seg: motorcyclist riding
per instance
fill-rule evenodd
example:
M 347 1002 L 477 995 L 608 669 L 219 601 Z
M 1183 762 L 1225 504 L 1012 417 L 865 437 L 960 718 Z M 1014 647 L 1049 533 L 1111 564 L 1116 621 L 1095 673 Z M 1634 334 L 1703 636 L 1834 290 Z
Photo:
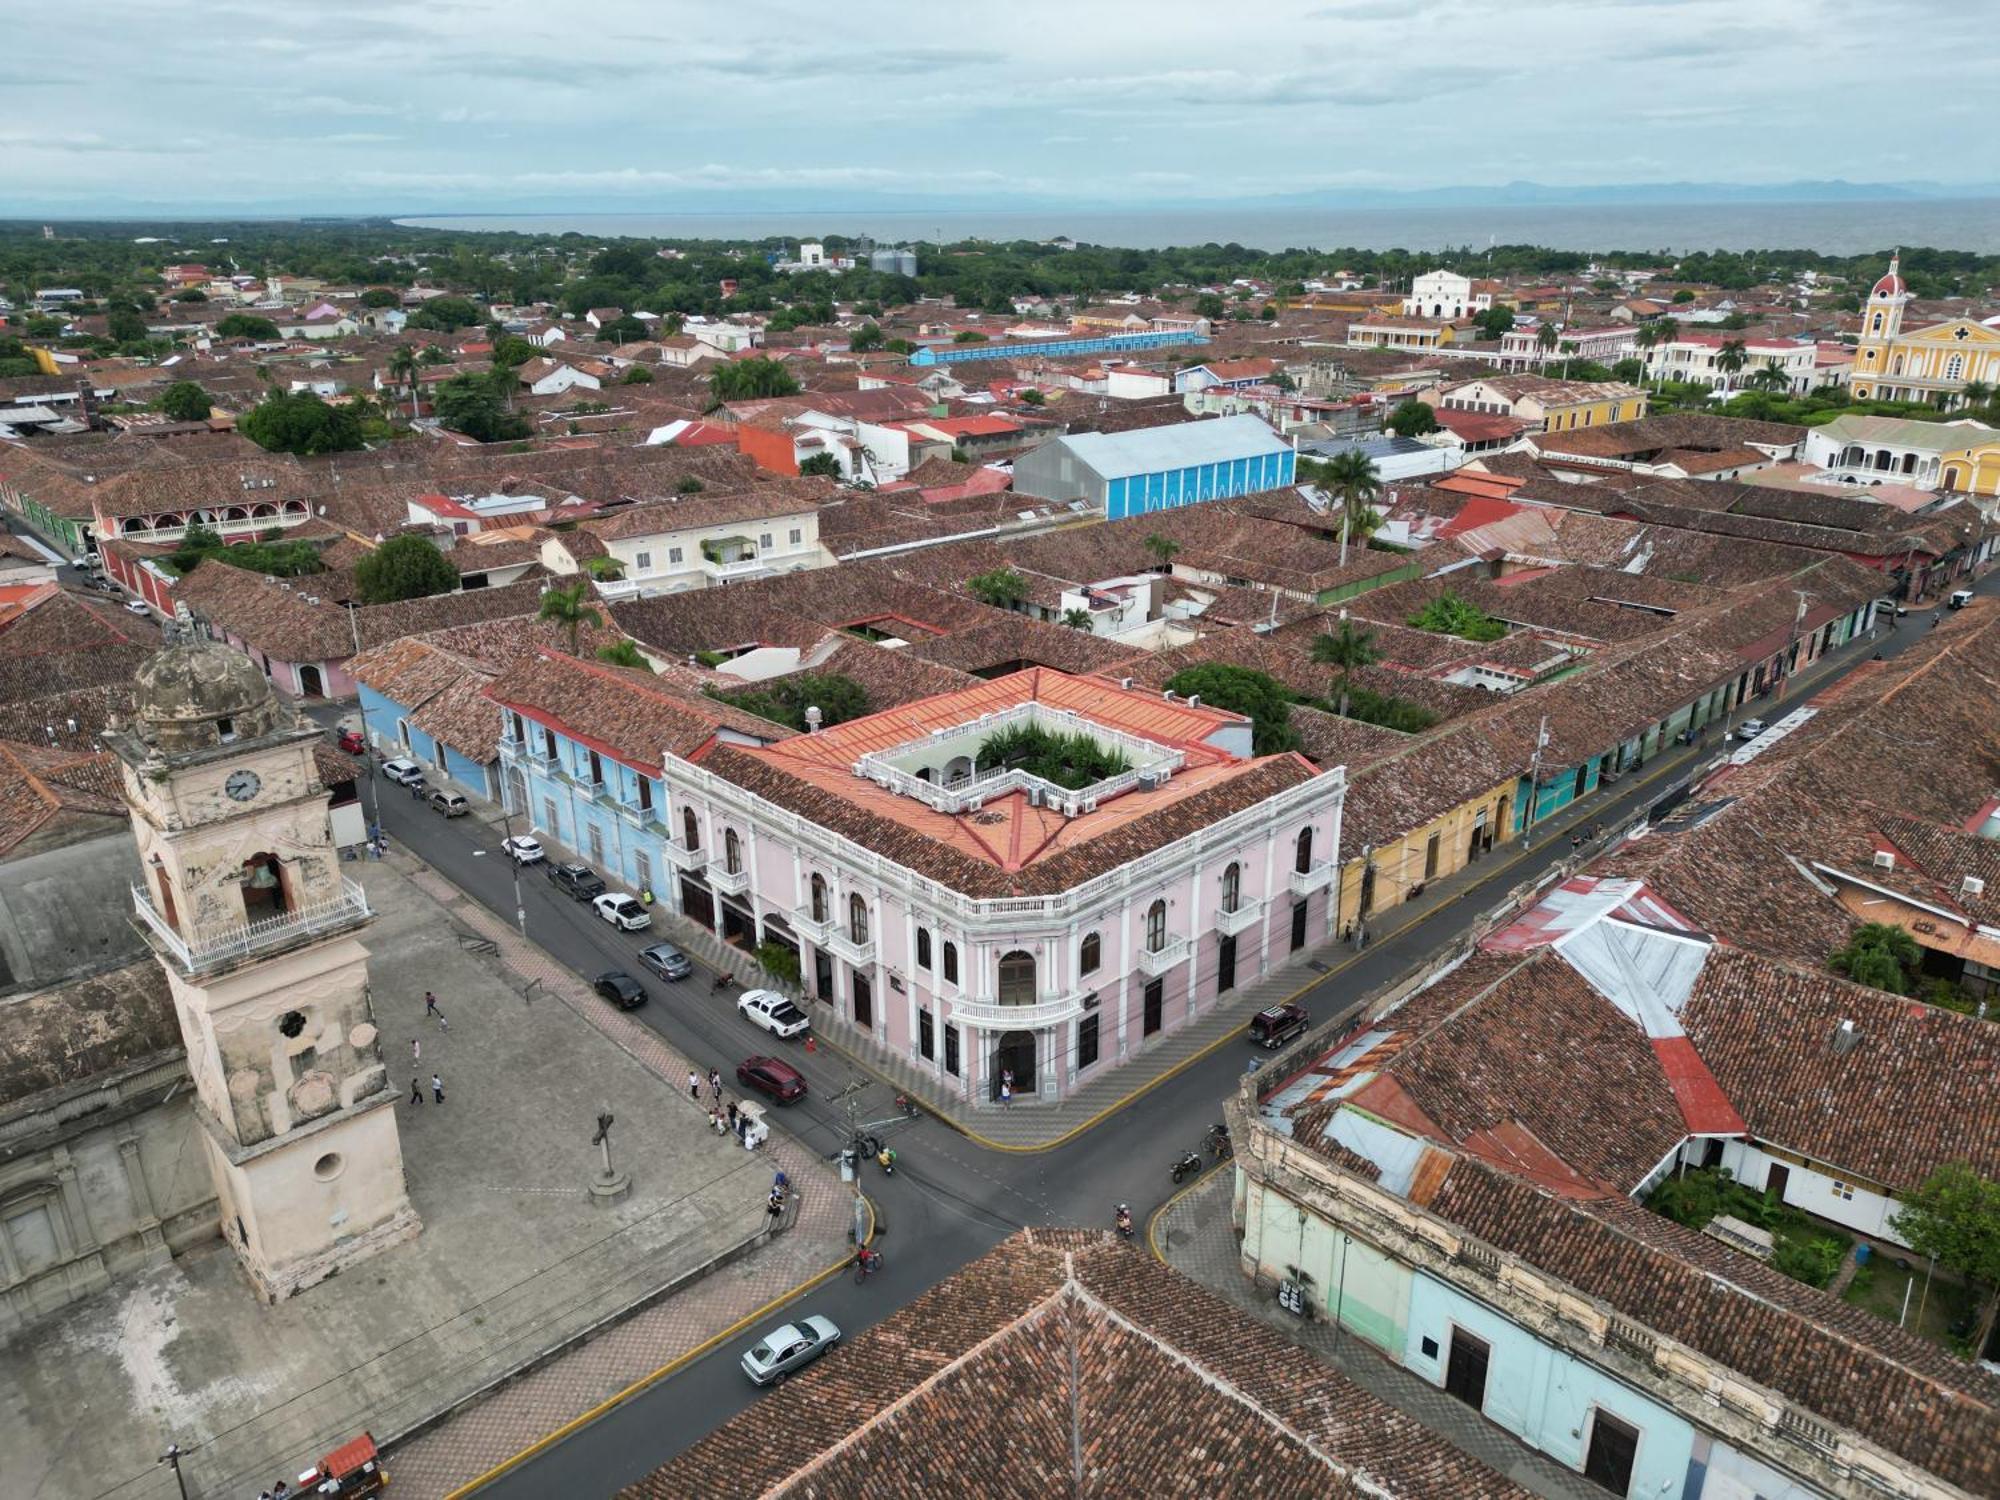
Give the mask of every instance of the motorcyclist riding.
M 1130 1237 L 1133 1232 L 1133 1226 L 1131 1212 L 1128 1206 L 1122 1203 L 1117 1206 L 1115 1219 L 1118 1232 L 1125 1236 Z

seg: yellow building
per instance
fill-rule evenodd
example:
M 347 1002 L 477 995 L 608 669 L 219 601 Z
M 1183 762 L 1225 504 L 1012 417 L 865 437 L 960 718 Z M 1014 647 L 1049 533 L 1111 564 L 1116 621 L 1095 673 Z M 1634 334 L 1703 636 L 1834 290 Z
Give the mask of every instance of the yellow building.
M 1911 298 L 1899 273 L 1899 255 L 1870 292 L 1850 380 L 1853 395 L 1857 398 L 1948 403 L 1950 398 L 1976 380 L 1990 388 L 2000 386 L 2000 332 L 1964 317 L 1904 333 L 1901 326 L 1904 309 Z
M 1529 373 L 1488 377 L 1443 388 L 1438 404 L 1447 409 L 1480 412 L 1509 416 L 1547 432 L 1566 431 L 1640 419 L 1649 410 L 1649 393 L 1623 382 L 1565 381 Z
M 1941 487 L 1949 491 L 2000 498 L 2000 441 L 1990 441 L 1982 444 L 1944 453 L 1941 457 Z
M 1454 779 L 1467 786 L 1467 751 L 1473 747 L 1450 743 L 1465 736 L 1449 736 L 1423 744 L 1359 772 L 1350 783 L 1335 931 L 1346 934 L 1359 919 L 1372 936 L 1379 936 L 1383 915 L 1421 893 L 1430 882 L 1450 876 L 1514 838 L 1513 800 L 1519 787 L 1516 774 L 1486 784 L 1474 795 L 1447 789 Z M 1372 826 L 1386 830 L 1415 812 L 1419 817 L 1448 798 L 1458 799 L 1425 821 L 1402 832 L 1379 834 L 1380 844 L 1367 843 Z

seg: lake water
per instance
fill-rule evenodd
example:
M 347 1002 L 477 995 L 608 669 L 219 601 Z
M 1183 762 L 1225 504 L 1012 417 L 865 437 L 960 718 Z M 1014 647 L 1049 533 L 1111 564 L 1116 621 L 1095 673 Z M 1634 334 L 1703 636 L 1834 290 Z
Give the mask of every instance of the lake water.
M 814 238 L 868 235 L 885 244 L 975 238 L 1043 240 L 1060 236 L 1098 244 L 1142 248 L 1230 241 L 1271 251 L 1292 247 L 1433 250 L 1498 242 L 1577 250 L 1691 251 L 1803 248 L 1841 256 L 1904 245 L 2000 254 L 2000 199 L 1861 202 L 1231 211 L 1227 208 L 1094 212 L 1065 209 L 909 212 L 880 210 L 718 213 L 571 213 L 410 217 L 397 222 L 432 228 L 676 239 Z

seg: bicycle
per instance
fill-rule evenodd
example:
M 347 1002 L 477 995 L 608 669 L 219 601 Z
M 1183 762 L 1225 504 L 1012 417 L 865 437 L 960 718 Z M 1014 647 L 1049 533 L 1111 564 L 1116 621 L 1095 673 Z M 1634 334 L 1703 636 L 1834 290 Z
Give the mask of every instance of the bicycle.
M 882 1256 L 879 1252 L 864 1247 L 857 1253 L 856 1260 L 855 1284 L 859 1285 L 882 1266 Z

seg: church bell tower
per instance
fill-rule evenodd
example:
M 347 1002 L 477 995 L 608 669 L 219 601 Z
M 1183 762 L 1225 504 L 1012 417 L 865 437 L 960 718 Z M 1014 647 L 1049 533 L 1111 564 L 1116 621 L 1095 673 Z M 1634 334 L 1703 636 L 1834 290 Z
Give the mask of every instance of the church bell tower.
M 248 657 L 209 637 L 182 607 L 165 647 L 138 669 L 131 721 L 104 737 L 117 756 L 145 883 L 133 889 L 135 920 L 168 975 L 186 1050 L 224 1234 L 265 1300 L 280 1300 L 419 1230 L 406 1190 L 395 1104 L 372 1013 L 362 932 L 373 919 L 365 891 L 342 875 L 313 751 L 320 732 L 281 701 Z

